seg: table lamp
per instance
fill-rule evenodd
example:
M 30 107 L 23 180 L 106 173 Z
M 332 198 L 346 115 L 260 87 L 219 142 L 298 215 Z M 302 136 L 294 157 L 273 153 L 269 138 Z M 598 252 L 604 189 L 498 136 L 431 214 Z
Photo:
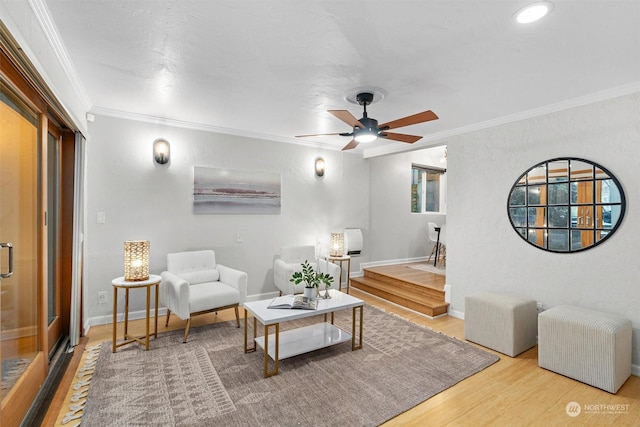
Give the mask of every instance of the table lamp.
M 340 257 L 344 255 L 344 233 L 331 233 L 330 246 L 330 256 L 340 256 Z
M 124 241 L 124 277 L 125 281 L 143 281 L 149 279 L 149 257 L 150 241 Z

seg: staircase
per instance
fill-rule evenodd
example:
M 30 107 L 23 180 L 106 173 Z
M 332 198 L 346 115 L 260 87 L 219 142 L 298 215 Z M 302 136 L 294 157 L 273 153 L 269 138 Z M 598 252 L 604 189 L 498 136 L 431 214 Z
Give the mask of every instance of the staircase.
M 447 314 L 449 304 L 444 301 L 444 290 L 445 276 L 435 274 L 410 268 L 405 265 L 374 267 L 364 268 L 364 277 L 350 278 L 350 286 L 397 304 L 432 317 Z

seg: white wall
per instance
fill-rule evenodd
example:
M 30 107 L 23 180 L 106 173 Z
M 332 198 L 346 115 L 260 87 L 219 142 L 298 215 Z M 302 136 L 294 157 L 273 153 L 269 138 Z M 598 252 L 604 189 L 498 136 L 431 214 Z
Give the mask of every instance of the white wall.
M 570 304 L 618 314 L 631 320 L 634 328 L 633 347 L 633 363 L 640 366 L 640 247 L 638 243 L 640 208 L 638 202 L 640 195 L 640 93 L 452 138 L 448 143 L 448 186 L 447 283 L 452 286 L 452 310 L 464 313 L 464 298 L 474 292 L 488 290 L 504 291 L 536 299 L 548 308 L 561 304 Z M 520 175 L 538 162 L 561 156 L 581 157 L 598 163 L 606 168 L 620 180 L 627 198 L 627 211 L 623 222 L 615 234 L 601 245 L 579 253 L 561 254 L 546 252 L 524 242 L 512 228 L 507 216 L 507 198 L 512 185 Z
M 371 203 L 370 216 L 371 220 L 370 247 L 372 261 L 379 261 L 414 258 L 427 256 L 432 249 L 428 237 L 427 222 L 434 222 L 439 225 L 446 225 L 446 214 L 437 214 L 433 213 L 421 214 L 411 213 L 411 167 L 413 163 L 428 166 L 434 166 L 440 168 L 449 167 L 439 161 L 444 153 L 444 148 L 439 149 L 429 149 L 369 159 L 371 163 L 370 186 L 370 199 Z M 445 198 L 447 193 L 448 181 L 448 173 L 442 176 Z
M 149 240 L 151 245 L 150 271 L 159 274 L 166 267 L 166 254 L 170 252 L 207 248 L 214 248 L 218 262 L 248 272 L 248 294 L 255 297 L 275 291 L 271 266 L 282 245 L 318 244 L 320 254 L 327 254 L 330 232 L 347 227 L 362 228 L 365 239 L 364 255 L 352 260 L 352 271 L 360 270 L 360 262 L 367 261 L 367 236 L 369 221 L 368 161 L 354 154 L 152 124 L 97 115 L 89 130 L 92 137 L 87 144 L 87 220 L 84 299 L 85 319 L 101 316 L 111 316 L 112 299 L 111 280 L 123 274 L 123 241 L 138 239 Z M 277 172 L 282 174 L 282 206 L 280 215 L 205 215 L 192 213 L 193 166 Z M 152 158 L 152 141 L 159 137 L 167 138 L 171 145 L 171 162 L 167 167 L 154 164 Z M 323 178 L 314 177 L 314 159 L 320 154 L 326 161 L 326 172 Z M 132 311 L 143 308 L 143 296 L 133 292 Z M 100 307 L 97 302 L 98 291 L 108 291 L 109 304 Z M 106 212 L 106 224 L 96 224 L 97 212 Z M 243 236 L 244 243 L 236 243 L 236 234 Z

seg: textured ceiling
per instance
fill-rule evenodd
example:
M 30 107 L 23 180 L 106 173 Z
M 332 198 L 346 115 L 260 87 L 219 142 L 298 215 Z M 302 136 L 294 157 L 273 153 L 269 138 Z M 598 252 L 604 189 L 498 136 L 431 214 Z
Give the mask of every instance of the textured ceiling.
M 344 97 L 362 87 L 380 88 L 384 98 L 368 108 L 369 116 L 385 122 L 429 109 L 437 113 L 441 119 L 396 130 L 425 137 L 413 147 L 427 147 L 432 140 L 527 114 L 537 114 L 582 99 L 640 90 L 640 1 L 555 1 L 555 10 L 541 21 L 525 26 L 513 22 L 513 13 L 529 1 L 399 1 L 282 1 L 44 0 L 60 38 L 96 113 L 145 115 L 198 124 L 224 132 L 258 136 L 285 142 L 305 142 L 340 149 L 350 138 L 337 136 L 294 139 L 294 135 L 350 131 L 349 127 L 325 111 L 329 109 L 348 109 L 359 119 L 362 107 L 348 103 Z M 359 147 L 357 151 L 369 155 L 408 148 L 405 143 L 385 141 Z

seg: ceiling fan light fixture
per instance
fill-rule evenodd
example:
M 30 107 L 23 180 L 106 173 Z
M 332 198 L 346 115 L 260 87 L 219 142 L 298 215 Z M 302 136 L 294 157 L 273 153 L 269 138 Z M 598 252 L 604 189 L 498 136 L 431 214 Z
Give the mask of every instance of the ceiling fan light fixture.
M 359 131 L 358 131 L 354 138 L 358 143 L 365 143 L 372 142 L 376 140 L 378 136 L 376 132 L 372 129 L 363 129 Z
M 525 24 L 531 23 L 536 21 L 542 18 L 552 11 L 554 7 L 553 3 L 550 1 L 541 1 L 532 3 L 522 8 L 515 13 L 515 18 L 518 23 Z

